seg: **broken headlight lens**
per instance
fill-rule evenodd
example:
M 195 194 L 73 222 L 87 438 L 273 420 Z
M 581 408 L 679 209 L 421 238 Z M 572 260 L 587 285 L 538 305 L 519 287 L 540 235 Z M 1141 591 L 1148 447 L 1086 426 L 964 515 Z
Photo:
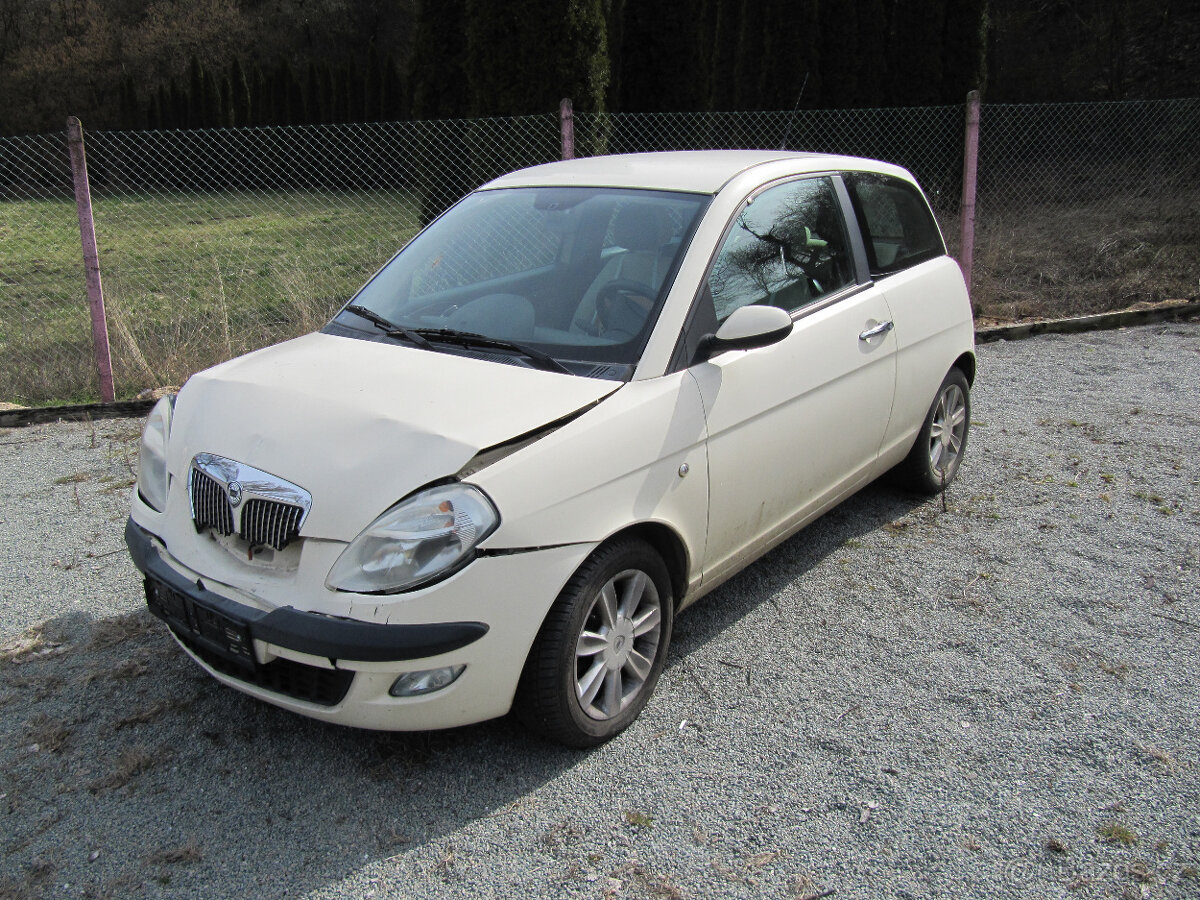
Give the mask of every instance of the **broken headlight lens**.
M 174 396 L 161 398 L 149 415 L 141 440 L 139 458 L 137 489 L 144 502 L 155 510 L 161 512 L 165 510 L 168 482 L 166 454 L 174 403 Z

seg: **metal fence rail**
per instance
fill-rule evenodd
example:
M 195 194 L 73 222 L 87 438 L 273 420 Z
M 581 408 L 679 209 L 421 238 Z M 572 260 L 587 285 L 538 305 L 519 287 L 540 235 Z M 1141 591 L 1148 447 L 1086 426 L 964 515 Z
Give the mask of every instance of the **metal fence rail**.
M 423 224 L 467 191 L 505 171 L 559 158 L 563 150 L 557 113 L 516 118 L 87 134 L 87 156 L 117 395 L 126 398 L 145 388 L 179 384 L 194 371 L 244 351 L 313 330 Z M 1196 294 L 1200 235 L 1200 178 L 1193 136 L 1200 132 L 1200 100 L 982 107 L 974 300 L 983 315 L 1073 314 Z M 33 404 L 86 401 L 99 397 L 69 156 L 63 134 L 0 138 L 0 401 Z M 909 167 L 926 187 L 953 251 L 957 244 L 963 145 L 963 107 L 720 113 L 574 114 L 575 155 L 678 149 L 752 148 L 810 150 L 881 158 Z

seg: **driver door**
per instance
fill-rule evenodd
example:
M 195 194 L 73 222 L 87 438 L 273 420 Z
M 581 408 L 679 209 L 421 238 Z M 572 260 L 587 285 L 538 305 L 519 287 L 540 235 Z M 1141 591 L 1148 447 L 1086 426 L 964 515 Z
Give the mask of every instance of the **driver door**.
M 887 301 L 877 286 L 857 283 L 838 193 L 830 176 L 801 178 L 774 186 L 756 194 L 734 221 L 709 275 L 708 286 L 717 325 L 739 306 L 755 303 L 775 304 L 791 312 L 795 323 L 791 335 L 774 345 L 750 351 L 728 351 L 689 369 L 699 385 L 707 417 L 710 496 L 704 582 L 722 579 L 871 478 L 891 413 L 896 377 L 895 343 Z

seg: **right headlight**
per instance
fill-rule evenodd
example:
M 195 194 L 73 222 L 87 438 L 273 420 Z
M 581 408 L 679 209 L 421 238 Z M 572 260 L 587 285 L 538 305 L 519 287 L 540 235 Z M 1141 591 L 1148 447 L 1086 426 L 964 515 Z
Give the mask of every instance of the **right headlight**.
M 450 573 L 470 560 L 477 545 L 493 532 L 499 523 L 499 514 L 485 494 L 475 486 L 453 483 L 425 490 L 395 505 L 378 518 L 351 542 L 328 573 L 326 587 L 332 590 L 362 593 L 393 593 L 415 588 Z
M 174 395 L 159 400 L 150 414 L 143 432 L 140 448 L 137 488 L 144 502 L 158 512 L 165 510 L 168 482 L 166 455 L 174 403 Z

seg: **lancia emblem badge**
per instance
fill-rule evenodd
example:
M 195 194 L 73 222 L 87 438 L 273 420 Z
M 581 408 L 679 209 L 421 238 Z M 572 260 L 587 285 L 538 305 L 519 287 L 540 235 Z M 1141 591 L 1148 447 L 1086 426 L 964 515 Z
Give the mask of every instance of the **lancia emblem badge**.
M 231 481 L 228 485 L 228 495 L 231 506 L 236 508 L 240 503 L 242 499 L 242 487 L 239 481 Z

